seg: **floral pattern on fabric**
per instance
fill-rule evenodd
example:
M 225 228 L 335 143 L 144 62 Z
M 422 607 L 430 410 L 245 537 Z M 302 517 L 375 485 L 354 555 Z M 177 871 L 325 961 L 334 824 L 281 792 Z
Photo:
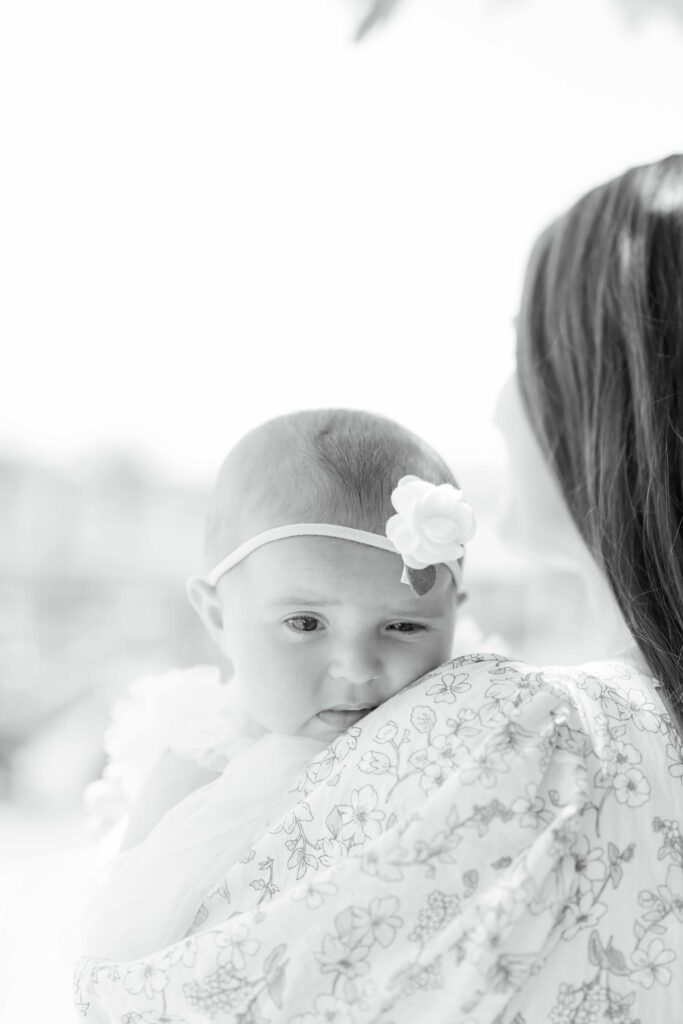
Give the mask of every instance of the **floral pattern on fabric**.
M 624 1024 L 675 1019 L 683 992 L 683 752 L 680 738 L 663 709 L 652 682 L 622 663 L 597 663 L 577 669 L 535 668 L 488 654 L 455 659 L 407 689 L 344 734 L 310 764 L 271 829 L 207 897 L 186 940 L 135 963 L 83 960 L 75 976 L 76 1002 L 85 1021 L 265 1024 L 456 1022 L 463 1024 Z

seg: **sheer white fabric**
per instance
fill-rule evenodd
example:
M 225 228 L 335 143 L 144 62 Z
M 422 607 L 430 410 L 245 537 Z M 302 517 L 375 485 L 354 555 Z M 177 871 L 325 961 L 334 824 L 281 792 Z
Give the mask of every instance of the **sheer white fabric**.
M 95 956 L 123 960 L 134 960 L 182 938 L 190 928 L 203 898 L 228 869 L 246 853 L 254 836 L 267 829 L 269 815 L 306 766 L 326 745 L 305 737 L 268 734 L 231 759 L 218 779 L 192 794 L 167 813 L 144 841 L 117 856 L 100 880 L 83 916 L 82 935 L 84 953 Z

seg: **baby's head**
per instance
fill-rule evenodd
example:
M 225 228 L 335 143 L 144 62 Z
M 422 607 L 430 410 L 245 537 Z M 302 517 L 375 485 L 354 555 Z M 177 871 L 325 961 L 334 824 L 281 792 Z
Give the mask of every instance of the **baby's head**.
M 237 681 L 251 714 L 268 730 L 329 740 L 450 656 L 457 609 L 462 549 L 452 540 L 469 540 L 471 512 L 461 501 L 449 466 L 426 443 L 393 421 L 360 411 L 324 410 L 294 413 L 274 419 L 250 432 L 228 455 L 218 475 L 208 510 L 206 549 L 208 580 L 192 579 L 189 596 L 203 623 L 233 664 Z M 407 521 L 394 517 L 393 543 L 387 540 L 387 523 L 396 511 L 391 494 L 406 475 L 420 480 L 402 487 L 410 510 L 426 496 L 433 536 L 425 542 L 430 551 L 449 553 L 448 563 L 417 549 Z M 330 524 L 331 535 L 304 524 Z M 413 587 L 401 580 L 407 565 Z M 419 571 L 430 558 L 441 564 Z M 285 536 L 267 536 L 279 527 Z M 400 555 L 397 548 L 418 553 Z

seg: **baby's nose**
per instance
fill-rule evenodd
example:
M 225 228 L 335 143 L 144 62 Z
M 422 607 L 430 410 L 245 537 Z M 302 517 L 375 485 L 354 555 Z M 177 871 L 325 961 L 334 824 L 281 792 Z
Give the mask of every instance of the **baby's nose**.
M 370 644 L 355 644 L 345 646 L 337 650 L 330 666 L 330 675 L 337 680 L 343 680 L 353 685 L 364 685 L 379 678 L 381 671 L 381 663 L 376 651 Z

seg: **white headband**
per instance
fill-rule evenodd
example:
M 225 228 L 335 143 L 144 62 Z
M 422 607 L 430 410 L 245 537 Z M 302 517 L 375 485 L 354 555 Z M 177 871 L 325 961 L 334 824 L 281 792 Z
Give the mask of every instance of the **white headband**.
M 435 567 L 442 563 L 449 569 L 457 588 L 462 584 L 461 560 L 464 554 L 464 544 L 474 536 L 476 526 L 472 509 L 462 499 L 462 492 L 449 484 L 434 485 L 414 476 L 406 476 L 401 479 L 390 497 L 397 513 L 387 521 L 386 536 L 350 527 L 326 523 L 306 523 L 288 524 L 264 531 L 245 541 L 223 559 L 208 573 L 207 582 L 214 587 L 221 577 L 255 550 L 271 542 L 293 537 L 318 536 L 347 540 L 396 553 L 404 560 L 402 580 L 418 594 L 428 593 L 436 578 Z
M 394 544 L 388 537 L 354 528 L 324 523 L 300 523 L 277 527 L 260 533 L 241 544 L 217 564 L 207 575 L 207 582 L 214 587 L 220 578 L 254 551 L 269 543 L 288 538 L 306 536 L 317 536 L 335 538 L 351 541 L 401 555 Z M 462 581 L 462 568 L 456 560 L 444 563 L 451 573 L 458 588 Z

